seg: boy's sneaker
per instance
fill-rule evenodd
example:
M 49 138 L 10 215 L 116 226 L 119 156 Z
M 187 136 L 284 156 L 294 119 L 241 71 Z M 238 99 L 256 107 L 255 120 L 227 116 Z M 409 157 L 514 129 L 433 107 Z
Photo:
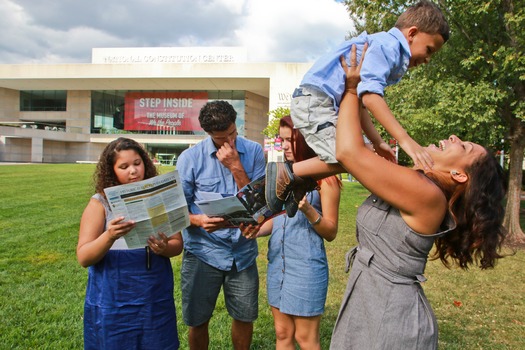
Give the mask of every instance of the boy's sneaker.
M 291 168 L 291 164 L 280 162 L 268 162 L 266 170 L 266 184 L 265 193 L 266 201 L 270 209 L 275 212 L 281 211 L 284 203 L 288 196 L 292 188 L 295 179 Z

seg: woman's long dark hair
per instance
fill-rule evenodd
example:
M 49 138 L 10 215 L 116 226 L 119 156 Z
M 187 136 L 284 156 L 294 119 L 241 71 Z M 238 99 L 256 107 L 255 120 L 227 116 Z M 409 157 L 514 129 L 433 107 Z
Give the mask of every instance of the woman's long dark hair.
M 147 179 L 158 175 L 157 169 L 148 155 L 146 151 L 139 143 L 132 139 L 120 137 L 107 145 L 101 154 L 95 171 L 93 177 L 95 192 L 105 196 L 103 188 L 119 185 L 114 169 L 116 157 L 120 151 L 127 150 L 133 150 L 139 154 L 143 161 L 145 170 L 144 179 Z
M 502 258 L 500 250 L 507 233 L 502 224 L 504 216 L 504 200 L 507 190 L 506 181 L 503 170 L 491 152 L 486 149 L 486 154 L 480 157 L 469 167 L 465 171 L 469 179 L 466 184 L 457 186 L 453 191 L 449 188 L 443 189 L 447 197 L 449 205 L 449 211 L 457 225 L 454 230 L 435 240 L 436 250 L 432 256 L 433 259 L 440 259 L 446 266 L 450 266 L 450 259 L 463 269 L 468 269 L 469 265 L 477 264 L 481 269 L 493 268 L 497 259 Z M 438 179 L 434 179 L 437 183 L 441 183 Z M 431 179 L 433 174 L 427 174 Z

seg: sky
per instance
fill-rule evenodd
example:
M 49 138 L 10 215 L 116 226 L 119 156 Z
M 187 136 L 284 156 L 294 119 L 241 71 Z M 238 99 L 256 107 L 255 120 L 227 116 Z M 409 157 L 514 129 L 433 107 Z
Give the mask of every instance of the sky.
M 91 48 L 140 47 L 196 47 L 239 46 L 247 48 L 249 62 L 311 62 L 344 40 L 353 26 L 344 5 L 336 0 L 89 0 L 0 0 L 0 64 L 18 64 L 41 63 L 49 64 L 70 63 L 91 63 Z

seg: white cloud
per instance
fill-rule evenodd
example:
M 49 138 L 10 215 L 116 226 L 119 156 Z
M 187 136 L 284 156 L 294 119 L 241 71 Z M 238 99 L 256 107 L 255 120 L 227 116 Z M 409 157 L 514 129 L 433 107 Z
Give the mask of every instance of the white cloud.
M 92 47 L 225 46 L 245 46 L 248 50 L 249 59 L 255 61 L 282 61 L 299 62 L 312 61 L 330 48 L 342 41 L 352 26 L 344 5 L 334 0 L 150 0 L 93 0 L 87 2 L 44 0 L 0 0 L 0 12 L 2 16 L 0 23 L 0 63 L 65 63 L 90 62 Z
M 264 1 L 252 0 L 248 7 L 248 14 L 244 19 L 243 27 L 236 31 L 240 44 L 247 47 L 251 59 L 257 61 L 311 61 L 335 45 L 343 41 L 346 35 L 352 26 L 344 5 L 331 0 L 268 0 Z

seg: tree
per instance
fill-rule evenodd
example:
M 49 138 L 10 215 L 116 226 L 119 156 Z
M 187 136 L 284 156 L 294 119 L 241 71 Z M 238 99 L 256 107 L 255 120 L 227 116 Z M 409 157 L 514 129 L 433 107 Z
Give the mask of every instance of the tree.
M 451 27 L 451 37 L 440 52 L 436 54 L 428 65 L 409 71 L 399 84 L 388 89 L 385 97 L 394 113 L 417 142 L 427 144 L 455 132 L 461 137 L 480 143 L 495 149 L 501 149 L 501 139 L 509 158 L 509 184 L 504 225 L 509 230 L 509 243 L 525 243 L 525 236 L 519 223 L 520 198 L 523 173 L 522 169 L 525 145 L 525 11 L 524 0 L 437 0 L 439 6 L 443 9 Z M 417 1 L 381 0 L 346 0 L 345 4 L 356 26 L 356 33 L 366 29 L 369 33 L 390 29 L 405 8 Z
M 281 118 L 285 116 L 290 115 L 290 112 L 289 108 L 279 107 L 275 109 L 268 112 L 269 117 L 270 115 L 270 120 L 266 128 L 262 132 L 266 137 L 272 139 L 276 137 L 279 133 L 279 122 Z

